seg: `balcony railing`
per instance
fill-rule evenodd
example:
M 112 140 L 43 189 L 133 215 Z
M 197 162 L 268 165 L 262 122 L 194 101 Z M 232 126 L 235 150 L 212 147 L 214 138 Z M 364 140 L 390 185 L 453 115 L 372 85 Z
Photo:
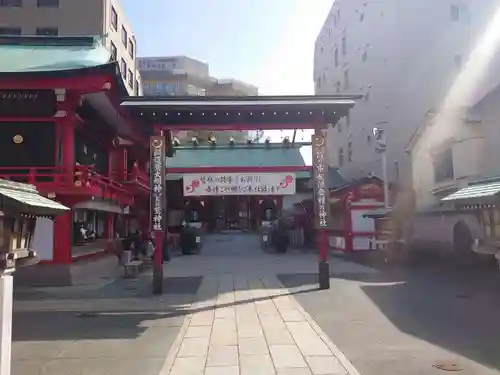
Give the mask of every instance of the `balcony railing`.
M 149 176 L 138 168 L 137 167 L 133 167 L 131 172 L 128 175 L 127 183 L 132 183 L 137 186 L 141 188 L 141 190 L 146 191 L 144 192 L 149 192 Z
M 102 194 L 104 198 L 107 195 L 124 197 L 128 205 L 133 199 L 133 192 L 129 191 L 125 185 L 100 174 L 92 170 L 91 166 L 76 165 L 74 174 L 72 175 L 65 172 L 59 167 L 29 167 L 25 166 L 13 167 L 0 167 L 0 178 L 13 181 L 32 184 L 43 190 L 50 191 L 57 193 L 69 192 L 75 189 L 86 189 L 90 191 L 97 188 Z
M 62 172 L 61 168 L 57 167 L 32 167 L 24 166 L 14 167 L 0 167 L 0 178 L 8 180 L 36 185 L 40 184 L 50 184 L 60 186 L 72 180 L 68 176 L 68 175 Z
M 102 175 L 94 171 L 91 166 L 79 165 L 75 165 L 74 182 L 74 186 L 79 187 L 96 188 L 100 188 L 104 191 L 110 194 L 118 194 L 126 196 L 128 198 L 133 197 L 133 193 L 128 190 L 125 185 L 110 178 Z

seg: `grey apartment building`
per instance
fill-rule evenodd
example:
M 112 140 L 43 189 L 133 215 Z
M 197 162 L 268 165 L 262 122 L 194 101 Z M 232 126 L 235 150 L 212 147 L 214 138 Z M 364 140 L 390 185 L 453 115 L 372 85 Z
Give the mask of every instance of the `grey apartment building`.
M 215 78 L 210 75 L 209 66 L 207 63 L 185 56 L 171 56 L 167 57 L 143 57 L 138 59 L 138 65 L 143 81 L 144 92 L 149 95 L 199 95 L 203 96 L 207 95 L 218 96 L 242 96 L 257 95 L 258 91 L 257 87 L 232 79 L 219 79 Z
M 464 70 L 473 50 L 480 42 L 499 5 L 498 0 L 383 0 L 336 0 L 315 42 L 314 71 L 315 90 L 317 94 L 354 93 L 364 94 L 364 98 L 357 103 L 350 116 L 328 131 L 328 143 L 329 161 L 332 166 L 338 166 L 346 177 L 355 178 L 372 173 L 380 176 L 382 167 L 379 155 L 375 151 L 372 131 L 374 127 L 384 127 L 387 137 L 388 174 L 391 181 L 404 179 L 410 171 L 410 159 L 405 149 L 413 133 L 429 111 L 440 107 L 450 89 Z M 500 83 L 500 60 L 497 52 L 489 66 L 487 74 L 468 101 L 456 105 L 471 106 Z
M 130 95 L 142 95 L 141 78 L 136 65 L 136 53 L 137 47 L 135 35 L 122 10 L 119 0 L 0 0 L 0 35 L 35 35 L 68 36 L 101 36 L 104 44 L 108 47 L 114 57 L 119 63 L 123 78 Z

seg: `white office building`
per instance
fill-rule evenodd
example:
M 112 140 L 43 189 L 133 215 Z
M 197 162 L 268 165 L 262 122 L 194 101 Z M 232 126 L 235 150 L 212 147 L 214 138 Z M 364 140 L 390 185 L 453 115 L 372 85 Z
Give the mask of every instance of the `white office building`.
M 381 176 L 381 159 L 374 151 L 373 127 L 383 127 L 387 135 L 387 152 L 389 177 L 393 181 L 402 179 L 410 169 L 410 159 L 405 150 L 410 138 L 429 110 L 438 109 L 459 79 L 473 82 L 460 88 L 456 106 L 472 106 L 500 83 L 500 61 L 494 39 L 499 28 L 493 33 L 486 33 L 500 9 L 500 3 L 496 0 L 336 0 L 316 41 L 314 61 L 314 79 L 317 94 L 360 93 L 365 96 L 354 108 L 349 118 L 342 121 L 328 133 L 329 158 L 331 166 L 338 166 L 346 177 L 355 178 L 372 173 Z M 493 57 L 489 64 L 480 64 L 488 60 L 490 52 Z M 471 56 L 475 59 L 474 64 L 468 63 Z M 472 53 L 479 46 L 483 49 Z

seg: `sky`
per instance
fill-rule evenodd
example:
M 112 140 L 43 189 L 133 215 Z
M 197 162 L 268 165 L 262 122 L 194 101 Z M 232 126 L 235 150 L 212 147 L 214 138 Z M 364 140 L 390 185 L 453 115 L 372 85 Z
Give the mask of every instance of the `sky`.
M 257 86 L 261 95 L 293 95 L 314 93 L 313 70 L 314 44 L 317 36 L 335 0 L 121 0 L 125 13 L 136 35 L 138 56 L 163 56 L 184 55 L 209 63 L 210 75 L 220 78 L 234 78 Z M 289 132 L 274 131 L 265 133 L 274 141 L 279 141 L 285 136 L 292 136 Z M 310 132 L 300 132 L 296 140 L 309 141 Z M 308 150 L 304 154 L 311 154 Z
M 258 86 L 261 94 L 313 94 L 313 62 L 314 42 L 334 0 L 135 0 L 122 0 L 125 13 L 134 30 L 137 40 L 138 56 L 156 56 L 185 55 L 209 63 L 211 75 L 220 78 L 234 78 Z

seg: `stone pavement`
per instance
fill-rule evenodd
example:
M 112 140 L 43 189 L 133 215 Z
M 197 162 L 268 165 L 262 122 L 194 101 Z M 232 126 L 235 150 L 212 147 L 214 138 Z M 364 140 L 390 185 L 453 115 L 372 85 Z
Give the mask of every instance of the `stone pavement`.
M 15 302 L 14 321 L 13 374 L 90 375 L 118 374 L 123 375 L 269 374 L 280 375 L 322 374 L 326 375 L 343 374 L 358 375 L 357 371 L 296 301 L 294 297 L 278 280 L 277 275 L 317 273 L 317 255 L 294 252 L 286 254 L 267 254 L 260 249 L 258 236 L 246 234 L 206 236 L 201 255 L 176 257 L 165 266 L 165 294 L 161 296 L 150 295 L 151 273 L 146 271 L 138 280 L 101 281 L 99 285 L 26 291 L 22 291 Z M 340 260 L 332 260 L 331 269 L 345 274 L 374 273 L 372 269 Z M 300 293 L 316 292 L 314 287 Z
M 205 277 L 196 300 L 191 308 L 194 312 L 187 318 L 175 345 L 171 350 L 161 374 L 166 375 L 234 375 L 354 375 L 358 373 L 330 340 L 301 308 L 283 287 L 275 276 L 255 277 L 232 275 Z

